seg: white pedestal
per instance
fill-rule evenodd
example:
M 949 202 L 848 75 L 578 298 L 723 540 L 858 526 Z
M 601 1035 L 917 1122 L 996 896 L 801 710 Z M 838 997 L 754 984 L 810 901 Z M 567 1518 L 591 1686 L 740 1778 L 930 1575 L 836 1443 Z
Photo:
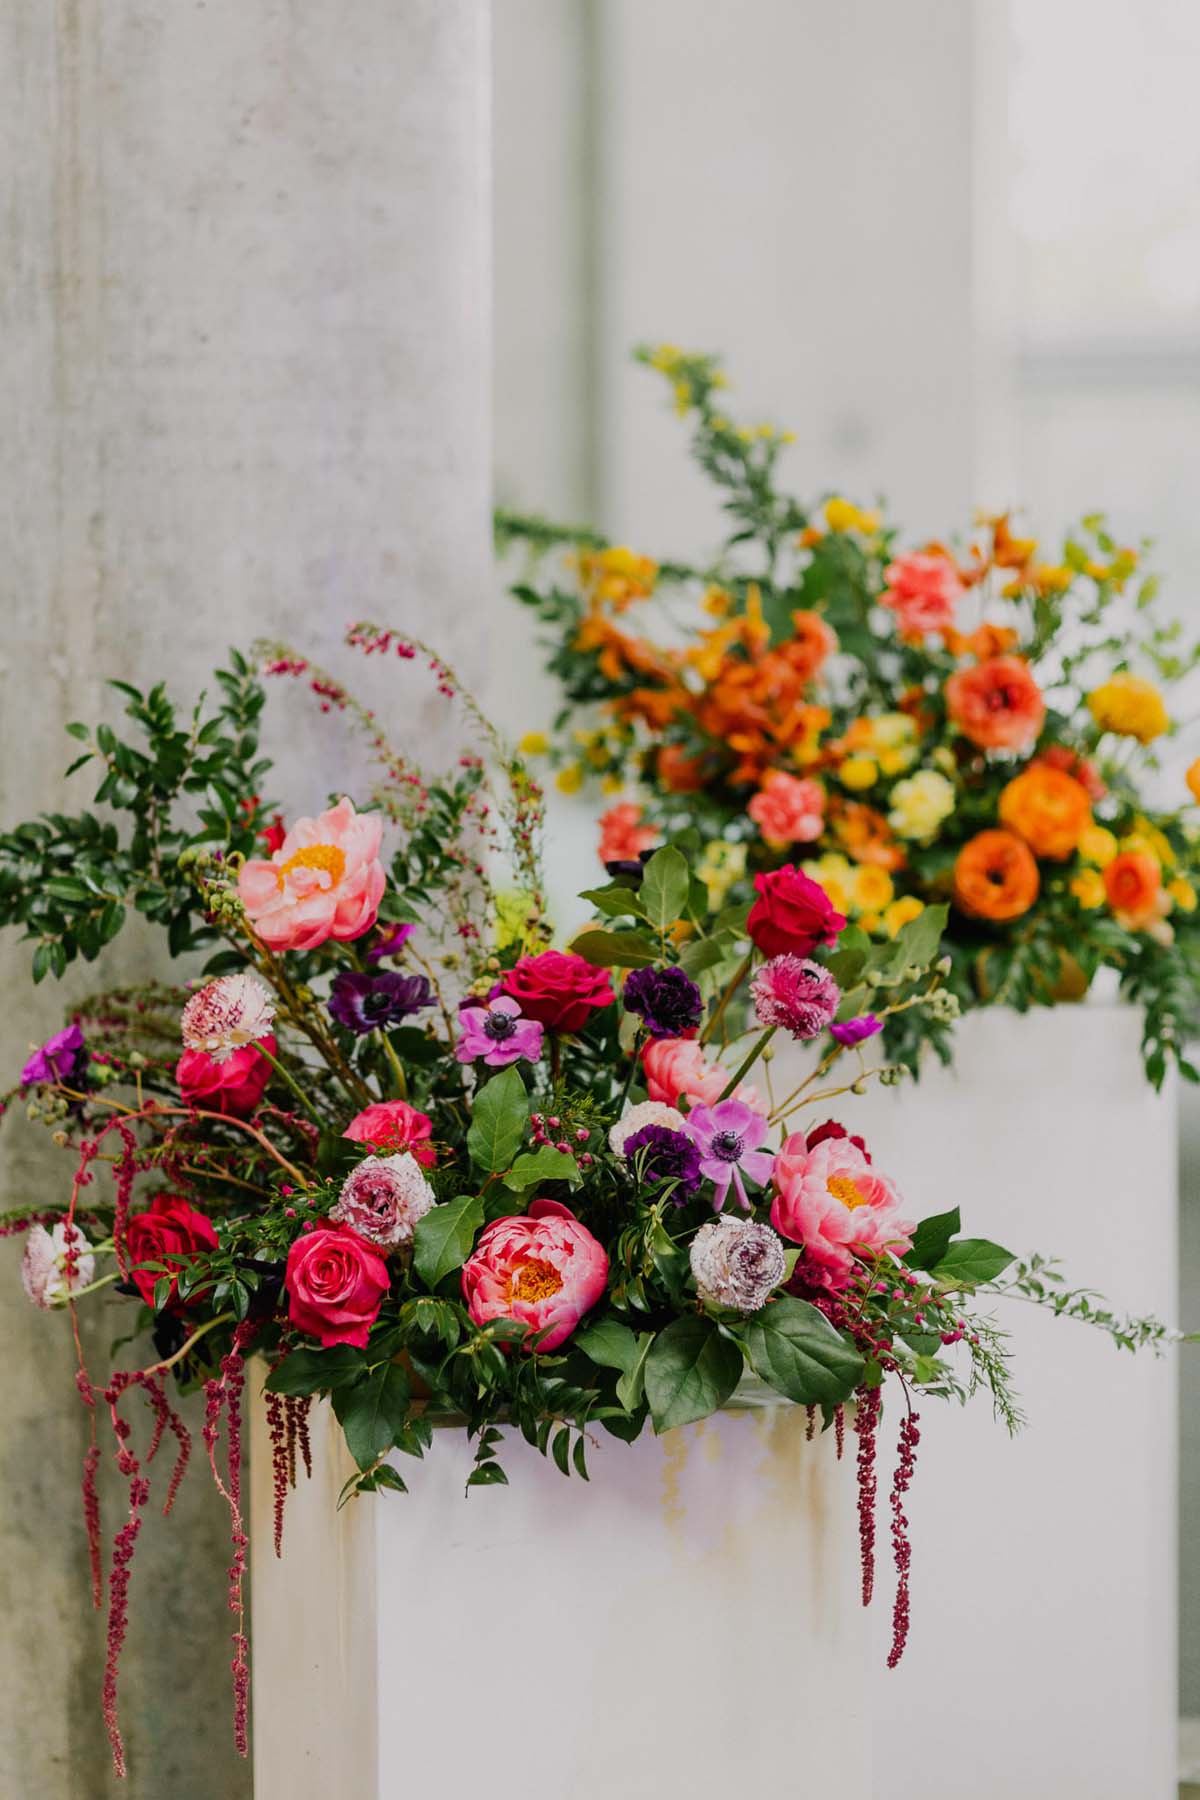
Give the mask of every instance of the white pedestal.
M 1100 1333 L 1013 1301 L 1004 1307 L 1029 1429 L 1013 1443 L 980 1398 L 965 1412 L 932 1402 L 924 1405 L 918 1470 L 908 1505 L 914 1546 L 912 1631 L 904 1663 L 890 1675 L 871 1657 L 880 1800 L 1014 1800 L 1166 1800 L 1175 1794 L 1176 1628 L 1176 1377 L 1174 1361 L 1118 1353 Z M 964 1235 L 993 1237 L 1022 1256 L 1035 1249 L 1063 1257 L 1071 1283 L 1098 1287 L 1114 1306 L 1174 1320 L 1178 1309 L 1175 1095 L 1155 1096 L 1140 1071 L 1137 1015 L 1127 1008 L 1088 1004 L 1019 1016 L 999 1009 L 972 1015 L 958 1030 L 956 1071 L 929 1070 L 919 1084 L 813 1109 L 812 1124 L 832 1113 L 865 1134 L 878 1164 L 897 1179 L 915 1217 L 961 1206 Z M 895 1431 L 894 1412 L 883 1432 L 882 1495 Z M 775 1066 L 776 1092 L 786 1092 L 782 1055 Z M 875 1626 L 882 1650 L 887 1606 Z
M 334 1513 L 346 1462 L 327 1408 L 314 1413 L 315 1477 L 289 1497 L 283 1562 L 272 1557 L 270 1459 L 261 1404 L 252 1407 L 253 1732 L 256 1800 L 397 1800 L 424 1793 L 446 1800 L 707 1800 L 739 1793 L 836 1792 L 839 1800 L 869 1800 L 872 1790 L 864 1617 L 860 1604 L 852 1436 L 839 1466 L 831 1434 L 806 1444 L 803 1411 L 786 1408 L 724 1414 L 702 1425 L 627 1446 L 605 1436 L 590 1457 L 591 1483 L 565 1479 L 518 1438 L 504 1457 L 511 1486 L 463 1492 L 470 1459 L 461 1434 L 442 1430 L 423 1465 L 399 1459 L 411 1495 L 366 1497 Z

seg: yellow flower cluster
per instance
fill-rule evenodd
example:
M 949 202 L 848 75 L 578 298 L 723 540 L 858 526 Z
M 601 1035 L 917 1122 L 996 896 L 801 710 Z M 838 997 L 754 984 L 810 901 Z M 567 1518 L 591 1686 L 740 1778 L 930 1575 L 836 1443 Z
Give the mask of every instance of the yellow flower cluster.
M 893 778 L 910 768 L 918 755 L 916 722 L 905 713 L 891 712 L 855 720 L 843 743 L 850 753 L 839 766 L 838 777 L 843 786 L 853 792 L 865 792 L 881 778 Z
M 1135 738 L 1144 745 L 1168 732 L 1170 721 L 1161 693 L 1151 682 L 1126 672 L 1119 672 L 1092 692 L 1087 699 L 1088 706 L 1101 730 Z
M 728 842 L 722 838 L 706 842 L 700 860 L 696 867 L 696 874 L 706 887 L 710 911 L 717 912 L 722 908 L 731 889 L 745 874 L 747 855 L 746 845 Z
M 903 925 L 919 915 L 924 903 L 912 896 L 896 898 L 893 880 L 887 871 L 874 865 L 857 864 L 839 853 L 831 852 L 804 864 L 805 872 L 825 890 L 836 909 L 857 922 L 865 931 L 894 937 Z
M 843 497 L 835 496 L 825 503 L 824 511 L 827 528 L 834 533 L 858 532 L 864 535 L 873 535 L 879 531 L 882 517 L 878 511 L 861 509 Z
M 892 792 L 888 821 L 897 836 L 912 841 L 929 841 L 936 835 L 940 826 L 953 811 L 956 803 L 956 789 L 947 776 L 933 769 L 926 769 L 897 783 Z
M 617 612 L 623 612 L 635 601 L 647 598 L 653 591 L 658 576 L 658 564 L 654 559 L 638 554 L 627 546 L 612 546 L 600 551 L 584 551 L 579 554 L 577 563 L 580 580 L 589 600 L 596 604 L 610 607 Z

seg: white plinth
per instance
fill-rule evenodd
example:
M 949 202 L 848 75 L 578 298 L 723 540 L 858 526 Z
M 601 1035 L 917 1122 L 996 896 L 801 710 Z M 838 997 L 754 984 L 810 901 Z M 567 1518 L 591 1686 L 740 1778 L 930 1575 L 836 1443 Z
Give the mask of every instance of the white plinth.
M 1011 1302 L 1003 1308 L 1030 1427 L 1011 1443 L 982 1399 L 966 1411 L 927 1403 L 918 1471 L 908 1506 L 914 1544 L 912 1632 L 905 1661 L 891 1676 L 871 1657 L 880 1800 L 1014 1800 L 1167 1800 L 1175 1795 L 1176 1625 L 1176 1386 L 1174 1362 L 1117 1352 L 1099 1333 Z M 813 1124 L 831 1111 L 866 1134 L 877 1163 L 896 1177 L 917 1217 L 960 1205 L 965 1235 L 991 1236 L 1023 1256 L 1034 1249 L 1063 1257 L 1073 1284 L 1095 1286 L 1116 1306 L 1174 1320 L 1178 1310 L 1175 1094 L 1155 1096 L 1140 1072 L 1137 1014 L 1120 1007 L 1088 1005 L 1017 1015 L 999 1009 L 970 1016 L 958 1030 L 956 1072 L 929 1071 L 919 1084 L 814 1109 Z M 775 1065 L 776 1092 L 787 1092 L 783 1056 Z M 911 1746 L 912 1757 L 881 1754 L 887 1743 Z
M 470 1461 L 461 1434 L 442 1430 L 423 1465 L 400 1459 L 411 1495 L 369 1497 L 333 1510 L 346 1467 L 327 1408 L 314 1415 L 315 1477 L 289 1498 L 283 1562 L 272 1557 L 270 1459 L 260 1403 L 253 1406 L 253 1721 L 256 1800 L 401 1800 L 420 1793 L 446 1800 L 707 1800 L 739 1793 L 837 1793 L 839 1800 L 871 1800 L 864 1616 L 860 1606 L 852 1437 L 838 1466 L 831 1433 L 809 1445 L 798 1408 L 736 1413 L 629 1447 L 605 1436 L 589 1458 L 592 1482 L 566 1481 L 518 1438 L 505 1456 L 511 1486 L 463 1492 Z

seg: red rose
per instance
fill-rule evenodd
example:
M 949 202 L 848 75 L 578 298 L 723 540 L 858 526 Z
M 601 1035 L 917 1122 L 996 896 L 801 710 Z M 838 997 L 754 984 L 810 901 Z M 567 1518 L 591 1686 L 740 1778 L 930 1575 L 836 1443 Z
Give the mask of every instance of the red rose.
M 176 1067 L 176 1078 L 184 1099 L 201 1109 L 241 1118 L 248 1117 L 257 1107 L 273 1073 L 271 1064 L 251 1045 L 236 1050 L 221 1062 L 201 1050 L 185 1050 Z M 276 1053 L 276 1039 L 269 1035 L 259 1041 L 272 1056 Z
M 838 1122 L 830 1120 L 808 1132 L 806 1143 L 806 1149 L 811 1152 L 819 1143 L 831 1139 L 835 1140 L 846 1139 L 860 1151 L 868 1163 L 873 1161 L 862 1137 L 849 1134 L 846 1128 Z
M 284 1285 L 289 1297 L 289 1319 L 296 1328 L 317 1338 L 323 1348 L 342 1343 L 364 1348 L 370 1332 L 390 1283 L 387 1265 L 381 1256 L 347 1225 L 321 1227 L 296 1239 L 288 1254 Z
M 129 1218 L 125 1231 L 125 1250 L 130 1265 L 150 1262 L 165 1263 L 172 1274 L 167 1306 L 177 1305 L 175 1275 L 196 1252 L 215 1249 L 219 1240 L 210 1220 L 178 1195 L 162 1194 L 155 1197 L 148 1209 Z M 162 1277 L 163 1270 L 140 1270 L 133 1266 L 130 1275 L 146 1305 L 153 1307 L 155 1285 Z
M 585 1026 L 592 1011 L 612 1004 L 614 1000 L 609 970 L 593 966 L 579 955 L 550 950 L 533 956 L 524 957 L 501 978 L 500 989 L 518 1002 L 524 1016 L 540 1022 L 552 1030 L 569 1033 L 578 1032 Z
M 826 892 L 814 881 L 789 863 L 776 870 L 756 875 L 754 884 L 758 897 L 750 911 L 747 924 L 749 935 L 760 950 L 769 957 L 790 953 L 806 957 L 819 945 L 831 945 L 846 925 L 847 919 L 835 910 Z

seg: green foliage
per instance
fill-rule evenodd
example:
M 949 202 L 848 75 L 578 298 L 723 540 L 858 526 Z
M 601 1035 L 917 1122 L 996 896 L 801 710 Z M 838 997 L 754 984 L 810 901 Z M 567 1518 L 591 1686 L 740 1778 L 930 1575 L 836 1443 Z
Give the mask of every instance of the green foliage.
M 476 1235 L 484 1222 L 484 1205 L 482 1197 L 466 1194 L 432 1208 L 416 1224 L 413 1243 L 413 1261 L 416 1272 L 430 1289 L 435 1289 L 445 1276 L 460 1268 L 469 1255 Z
M 862 1357 L 816 1308 L 806 1302 L 786 1296 L 771 1303 L 745 1325 L 742 1334 L 748 1360 L 759 1377 L 795 1403 L 807 1405 L 843 1403 L 864 1379 L 865 1365 Z
M 530 1108 L 528 1094 L 517 1068 L 510 1066 L 484 1083 L 476 1094 L 467 1139 L 467 1146 L 472 1162 L 489 1174 L 510 1169 L 527 1132 Z
M 697 1314 L 678 1318 L 655 1337 L 645 1362 L 645 1389 L 655 1429 L 659 1433 L 709 1416 L 728 1400 L 743 1373 L 743 1357 L 739 1346 L 710 1319 Z

